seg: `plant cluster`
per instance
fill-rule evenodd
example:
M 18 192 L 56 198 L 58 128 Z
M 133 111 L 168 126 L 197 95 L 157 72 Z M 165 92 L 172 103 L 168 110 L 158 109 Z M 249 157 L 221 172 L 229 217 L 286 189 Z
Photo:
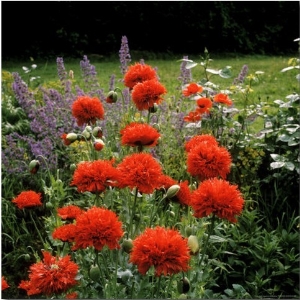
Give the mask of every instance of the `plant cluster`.
M 225 88 L 211 82 L 214 75 L 230 79 L 231 67 L 218 70 L 211 68 L 212 61 L 206 49 L 199 64 L 186 57 L 180 60 L 179 88 L 173 97 L 176 109 L 172 111 L 166 96 L 169 92 L 159 75 L 159 70 L 145 63 L 143 59 L 132 64 L 127 38 L 123 36 L 119 50 L 121 78 L 118 83 L 112 74 L 107 92 L 99 86 L 95 68 L 85 55 L 80 63 L 83 78 L 80 83 L 74 79 L 72 72 L 67 72 L 62 58 L 56 58 L 60 85 L 58 89 L 45 85 L 37 88 L 25 82 L 18 73 L 12 73 L 12 93 L 6 83 L 1 93 L 5 96 L 2 106 L 5 110 L 2 149 L 2 250 L 2 292 L 10 298 L 39 297 L 50 298 L 241 298 L 299 296 L 299 257 L 298 241 L 299 213 L 294 202 L 296 198 L 294 191 L 299 173 L 299 128 L 297 124 L 299 95 L 288 95 L 287 101 L 275 100 L 276 110 L 269 113 L 270 103 L 248 104 L 253 84 L 263 73 L 249 74 L 246 64 L 230 87 Z M 203 67 L 203 79 L 197 80 L 192 79 L 192 68 Z M 265 127 L 256 132 L 252 130 L 253 124 L 261 118 Z M 15 109 L 21 114 L 7 128 Z M 235 98 L 243 99 L 244 107 L 235 106 Z M 27 127 L 17 126 L 23 120 Z M 289 185 L 279 186 L 285 179 Z

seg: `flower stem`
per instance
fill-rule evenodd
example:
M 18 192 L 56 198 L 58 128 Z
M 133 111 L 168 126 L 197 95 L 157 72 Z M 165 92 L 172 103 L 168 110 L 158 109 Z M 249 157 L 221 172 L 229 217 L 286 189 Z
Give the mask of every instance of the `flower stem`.
M 36 230 L 41 241 L 43 245 L 44 247 L 45 245 L 44 239 L 43 239 L 39 230 L 34 219 L 32 215 L 32 213 L 29 209 L 29 214 L 32 221 Z

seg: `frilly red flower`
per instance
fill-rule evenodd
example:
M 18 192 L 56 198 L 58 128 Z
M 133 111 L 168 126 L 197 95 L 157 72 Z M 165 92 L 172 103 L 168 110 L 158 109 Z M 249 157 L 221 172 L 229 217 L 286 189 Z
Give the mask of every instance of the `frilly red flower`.
M 137 63 L 128 67 L 128 69 L 124 76 L 124 84 L 125 86 L 130 88 L 131 89 L 138 83 L 140 83 L 147 80 L 157 79 L 157 74 L 155 70 L 150 66 L 146 64 Z
M 232 105 L 233 102 L 232 101 L 229 97 L 229 96 L 223 93 L 218 93 L 220 94 L 216 94 L 213 99 L 214 101 L 214 102 L 226 104 L 228 106 Z
M 213 145 L 218 146 L 218 143 L 215 137 L 211 135 L 207 134 L 202 134 L 204 135 L 198 135 L 194 136 L 189 140 L 186 142 L 185 143 L 184 147 L 186 152 L 188 152 L 193 148 L 197 146 L 201 143 L 203 142 L 209 145 Z
M 132 99 L 134 103 L 138 110 L 142 111 L 143 110 L 147 110 L 153 108 L 154 104 L 160 104 L 163 100 L 162 95 L 166 94 L 167 92 L 166 88 L 157 80 L 153 79 L 151 80 L 144 81 L 135 85 L 132 91 Z
M 92 98 L 87 96 L 80 96 L 73 102 L 72 109 L 72 114 L 76 119 L 79 126 L 86 124 L 89 125 L 95 124 L 97 119 L 104 119 L 104 109 L 100 99 L 96 98 L 97 97 Z
M 187 239 L 184 239 L 177 230 L 164 228 L 159 226 L 155 228 L 148 228 L 139 236 L 133 241 L 133 247 L 130 256 L 130 262 L 137 265 L 138 270 L 141 274 L 145 275 L 149 268 L 153 266 L 155 269 L 155 275 L 158 276 L 165 275 L 165 276 L 187 271 L 189 268 L 188 263 L 190 259 L 189 248 L 187 244 Z
M 189 84 L 188 84 L 184 90 L 182 91 L 184 92 L 182 92 L 185 97 L 187 97 L 197 94 L 197 93 L 201 93 L 203 91 L 203 87 L 194 82 Z
M 244 204 L 244 200 L 241 193 L 236 185 L 230 185 L 230 182 L 221 179 L 214 178 L 203 181 L 199 186 L 197 190 L 193 191 L 190 204 L 194 211 L 194 216 L 198 218 L 206 217 L 213 213 L 218 217 L 229 221 L 234 223 L 237 222 L 236 216 L 241 214 Z
M 148 124 L 144 123 L 140 123 L 132 122 L 120 131 L 121 135 L 121 141 L 122 145 L 126 145 L 134 147 L 139 146 L 141 146 L 154 147 L 157 143 L 160 136 L 159 132 L 154 128 Z
M 77 284 L 76 278 L 79 267 L 76 263 L 72 262 L 69 255 L 62 257 L 56 257 L 52 256 L 49 252 L 43 250 L 43 260 L 30 266 L 29 281 L 23 281 L 19 284 L 19 288 L 25 289 L 28 295 L 43 294 L 49 296 L 53 294 L 58 294 L 63 292 L 67 290 L 71 287 Z
M 29 190 L 31 191 L 24 191 L 20 193 L 17 197 L 12 200 L 12 201 L 19 209 L 35 207 L 36 206 L 40 206 L 42 205 L 41 198 L 41 193 L 37 193 L 33 191 Z

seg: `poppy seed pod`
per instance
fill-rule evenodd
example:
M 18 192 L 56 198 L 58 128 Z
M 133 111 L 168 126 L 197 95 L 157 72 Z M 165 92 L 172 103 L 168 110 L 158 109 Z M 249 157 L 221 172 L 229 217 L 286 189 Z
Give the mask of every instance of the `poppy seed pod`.
M 67 140 L 71 142 L 72 142 L 76 141 L 78 137 L 76 133 L 68 133 L 66 137 Z
M 118 94 L 114 91 L 110 91 L 107 95 L 106 102 L 109 103 L 113 103 L 117 102 L 118 98 Z
M 126 253 L 130 253 L 133 247 L 133 243 L 132 239 L 128 238 L 129 239 L 124 239 L 122 244 L 122 248 Z
M 36 174 L 39 168 L 40 164 L 41 163 L 37 160 L 32 160 L 29 164 L 29 169 L 30 173 L 35 174 Z
M 178 192 L 180 190 L 180 186 L 178 185 L 173 185 L 168 189 L 166 194 L 167 198 L 171 198 L 175 196 Z
M 89 275 L 92 280 L 96 282 L 99 281 L 100 276 L 101 274 L 100 275 L 100 270 L 98 266 L 94 265 L 92 265 L 89 271 Z
M 190 249 L 191 254 L 196 254 L 199 250 L 199 245 L 198 238 L 194 235 L 190 235 L 188 238 L 188 246 Z

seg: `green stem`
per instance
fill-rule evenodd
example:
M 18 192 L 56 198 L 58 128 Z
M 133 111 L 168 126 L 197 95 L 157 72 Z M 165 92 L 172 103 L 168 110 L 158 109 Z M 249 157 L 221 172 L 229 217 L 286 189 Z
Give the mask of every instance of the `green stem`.
M 45 244 L 44 239 L 43 239 L 39 230 L 34 219 L 32 215 L 32 213 L 29 209 L 29 214 L 32 221 L 36 230 L 41 241 L 44 247 Z
M 134 220 L 135 210 L 136 203 L 137 201 L 138 190 L 137 188 L 135 189 L 134 200 L 133 206 L 132 208 L 130 221 L 129 228 L 129 236 L 133 235 L 132 234 L 133 218 Z
M 209 242 L 209 240 L 214 228 L 215 218 L 215 216 L 214 213 L 211 219 L 212 220 L 210 225 L 206 241 L 205 242 L 203 250 L 199 264 L 199 265 L 201 269 L 201 265 L 203 261 L 203 259 L 206 253 L 208 244 Z

